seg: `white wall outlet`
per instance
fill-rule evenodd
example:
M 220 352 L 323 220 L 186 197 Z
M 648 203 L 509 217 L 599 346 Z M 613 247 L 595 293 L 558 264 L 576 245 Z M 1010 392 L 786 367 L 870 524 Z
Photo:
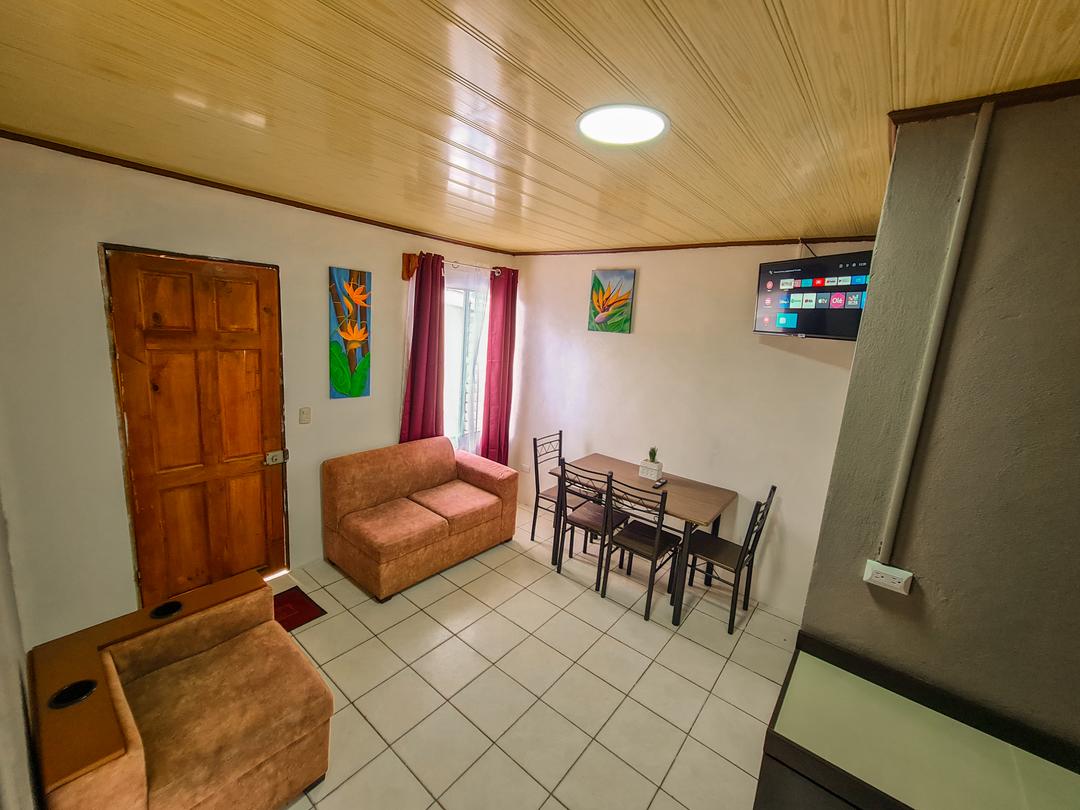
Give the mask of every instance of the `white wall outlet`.
M 311 424 L 312 411 L 310 406 L 304 406 L 299 409 L 299 424 Z
M 863 581 L 873 585 L 906 595 L 909 594 L 914 575 L 908 571 L 887 565 L 878 561 L 868 559 L 864 570 Z

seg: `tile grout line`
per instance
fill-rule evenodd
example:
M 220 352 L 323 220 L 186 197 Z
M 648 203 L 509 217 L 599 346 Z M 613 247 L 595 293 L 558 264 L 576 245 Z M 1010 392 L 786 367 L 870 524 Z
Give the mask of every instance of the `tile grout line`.
M 617 754 L 602 743 L 598 738 L 612 718 L 625 703 L 628 698 L 632 699 L 630 693 L 637 685 L 644 676 L 653 663 L 655 663 L 665 670 L 679 677 L 684 677 L 680 673 L 676 672 L 657 660 L 659 656 L 670 643 L 672 638 L 678 635 L 685 640 L 691 642 L 715 655 L 720 655 L 716 651 L 699 644 L 693 639 L 681 634 L 676 630 L 671 631 L 668 637 L 655 654 L 649 655 L 645 653 L 633 646 L 628 644 L 621 639 L 614 636 L 609 631 L 629 613 L 638 614 L 634 607 L 642 600 L 644 594 L 634 599 L 631 605 L 627 606 L 612 598 L 611 602 L 622 608 L 622 613 L 612 622 L 608 626 L 606 630 L 601 630 L 593 625 L 570 612 L 567 608 L 584 594 L 592 589 L 590 585 L 585 585 L 572 577 L 564 574 L 568 580 L 579 586 L 582 590 L 563 606 L 553 602 L 535 591 L 531 590 L 532 586 L 552 572 L 548 571 L 547 573 L 535 579 L 527 585 L 523 585 L 515 580 L 511 580 L 519 587 L 515 594 L 507 599 L 502 601 L 494 608 L 479 600 L 487 609 L 484 613 L 456 632 L 451 630 L 429 614 L 427 612 L 426 608 L 439 601 L 452 595 L 457 591 L 465 591 L 465 586 L 446 580 L 455 587 L 452 590 L 430 603 L 425 607 L 421 607 L 402 593 L 403 598 L 416 609 L 414 612 L 394 623 L 382 629 L 379 633 L 375 633 L 357 617 L 353 615 L 368 632 L 372 632 L 372 636 L 360 643 L 321 664 L 316 662 L 317 667 L 340 690 L 348 702 L 348 705 L 358 712 L 359 715 L 367 721 L 363 714 L 355 704 L 360 699 L 389 680 L 407 669 L 411 671 L 426 683 L 430 683 L 418 672 L 412 666 L 415 662 L 406 662 L 391 649 L 391 650 L 404 666 L 388 678 L 385 679 L 354 699 L 349 699 L 333 679 L 323 670 L 323 666 L 333 661 L 373 638 L 379 638 L 380 635 L 388 631 L 402 622 L 415 617 L 418 613 L 422 612 L 429 618 L 434 619 L 439 626 L 449 631 L 451 635 L 416 659 L 417 661 L 444 644 L 450 641 L 450 639 L 456 637 L 470 649 L 479 654 L 486 664 L 483 670 L 459 688 L 449 697 L 445 697 L 436 690 L 442 700 L 440 706 L 423 717 L 415 724 L 405 731 L 397 736 L 395 741 L 399 742 L 413 730 L 444 705 L 449 703 L 453 709 L 464 717 L 466 721 L 480 733 L 488 743 L 481 754 L 460 774 L 454 780 L 439 796 L 444 796 L 448 790 L 462 778 L 476 763 L 481 758 L 488 753 L 493 746 L 498 747 L 501 753 L 506 756 L 518 766 L 528 776 L 546 792 L 548 798 L 553 798 L 555 791 L 562 783 L 592 742 L 595 742 L 619 761 L 628 767 L 635 773 L 640 775 L 651 785 L 656 785 L 656 789 L 653 793 L 651 801 L 654 801 L 658 791 L 662 789 L 662 785 L 679 754 L 685 746 L 686 738 L 691 736 L 690 732 L 682 732 L 685 736 L 668 769 L 658 786 L 650 779 L 642 774 L 633 766 L 626 762 Z M 511 676 L 498 666 L 498 662 L 502 660 L 507 656 L 515 649 L 526 642 L 530 637 L 535 638 L 540 643 L 550 648 L 552 646 L 543 640 L 534 635 L 547 624 L 558 616 L 561 613 L 565 613 L 572 618 L 577 620 L 599 633 L 598 637 L 579 655 L 573 658 L 566 655 L 560 650 L 553 648 L 558 653 L 571 662 L 570 666 L 549 686 L 544 691 L 539 697 L 529 689 L 525 687 L 526 692 L 532 697 L 531 701 L 522 713 L 520 713 L 512 724 L 497 737 L 493 738 L 485 732 L 477 727 L 468 716 L 462 713 L 460 709 L 451 701 L 458 695 L 479 678 L 489 671 L 493 667 L 499 669 L 500 673 L 507 676 L 516 683 L 518 683 L 516 679 Z M 498 740 L 502 738 L 519 720 L 535 706 L 539 702 L 544 702 L 545 706 L 555 711 L 558 716 L 571 723 L 574 727 L 579 729 L 588 736 L 589 742 L 567 770 L 553 789 L 548 791 L 546 787 L 538 782 L 526 768 L 515 760 L 511 755 L 498 745 Z M 564 715 L 552 706 L 542 699 L 548 694 L 561 679 L 575 664 L 582 667 L 586 671 L 620 693 L 622 698 L 595 734 L 590 734 L 579 726 L 572 720 Z M 629 690 L 625 692 L 621 689 L 579 663 L 582 658 L 605 637 L 605 636 L 625 647 L 644 657 L 648 663 Z M 499 613 L 500 617 L 509 621 L 516 627 L 520 628 L 525 634 L 523 638 L 500 656 L 499 658 L 493 661 L 472 648 L 465 640 L 460 638 L 460 634 L 491 614 L 493 612 Z M 556 609 L 554 613 L 546 619 L 534 630 L 530 630 L 520 625 L 511 618 L 500 612 L 498 608 L 524 591 L 529 591 L 530 594 L 539 598 L 551 605 Z M 400 757 L 394 748 L 394 744 L 387 741 L 385 737 L 378 730 L 373 728 L 373 730 L 384 745 L 384 749 L 374 758 L 359 768 L 344 779 L 334 790 L 327 794 L 323 799 L 323 801 L 339 789 L 344 783 L 348 781 L 377 757 L 382 755 L 383 751 L 390 750 L 403 763 L 410 772 L 424 788 L 429 795 L 434 795 L 412 771 L 404 761 Z M 708 688 L 701 687 L 705 693 L 705 699 L 702 704 L 697 713 L 694 720 L 691 724 L 691 729 L 696 722 L 708 701 L 709 697 L 715 697 L 725 703 L 733 706 L 754 719 L 758 719 L 739 707 L 732 704 L 718 696 L 714 695 L 712 691 L 730 660 L 738 641 L 737 640 L 730 653 L 726 656 L 719 656 L 724 659 L 721 669 L 713 683 L 712 687 Z M 510 550 L 516 555 L 511 559 L 507 560 L 498 567 L 511 563 L 519 557 L 525 557 L 538 564 L 544 565 L 531 556 L 526 552 L 521 552 L 511 546 Z M 747 613 L 747 617 L 739 631 L 738 635 L 740 639 L 746 631 L 751 617 L 758 605 L 756 603 Z M 352 613 L 353 610 L 371 600 L 366 600 L 350 608 L 345 608 L 341 602 L 342 612 Z M 790 654 L 790 652 L 781 647 L 750 633 L 756 639 L 786 652 Z M 320 584 L 320 588 L 313 590 L 325 590 L 326 587 L 335 583 L 345 577 L 340 577 L 329 584 Z M 655 715 L 666 722 L 670 722 L 655 712 L 647 706 L 644 706 L 645 710 Z M 684 619 L 689 617 L 697 606 L 696 602 L 692 607 L 687 610 Z M 488 572 L 493 571 L 497 571 L 497 568 L 492 568 L 485 563 L 478 560 L 476 561 L 488 568 Z M 726 757 L 710 748 L 706 745 L 705 747 L 717 755 L 730 762 Z M 629 581 L 634 582 L 639 585 L 645 584 L 631 578 L 625 578 Z M 702 615 L 708 616 L 715 620 L 722 621 L 706 612 Z M 659 582 L 653 587 L 658 588 L 666 583 Z M 730 763 L 745 773 L 747 772 L 734 763 Z M 537 541 L 537 546 L 542 547 L 544 543 L 543 541 Z M 333 595 L 328 592 L 327 596 L 334 600 Z M 667 629 L 666 625 L 660 625 L 663 629 Z M 781 616 L 776 618 L 786 621 Z M 595 584 L 595 578 L 590 581 Z M 499 545 L 506 545 L 507 541 Z M 702 743 L 695 738 L 695 742 Z M 469 594 L 472 598 L 476 599 L 476 597 Z M 438 796 L 434 799 L 438 802 Z M 622 577 L 627 577 L 623 573 Z M 480 576 L 486 576 L 485 573 Z M 470 581 L 474 581 L 480 577 Z M 341 613 L 333 615 L 341 615 Z M 695 602 L 700 601 L 700 598 Z M 492 548 L 498 548 L 498 546 Z

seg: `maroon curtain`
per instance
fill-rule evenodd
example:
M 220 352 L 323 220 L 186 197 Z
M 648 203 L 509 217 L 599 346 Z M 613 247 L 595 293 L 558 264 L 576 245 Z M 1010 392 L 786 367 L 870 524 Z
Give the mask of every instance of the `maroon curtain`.
M 444 283 L 443 273 L 444 259 L 441 255 L 421 253 L 415 277 L 415 290 L 412 339 L 403 405 L 400 438 L 401 442 L 443 435 Z
M 483 423 L 478 451 L 480 455 L 503 464 L 508 462 L 510 413 L 512 393 L 518 270 L 509 268 L 494 268 L 491 279 Z

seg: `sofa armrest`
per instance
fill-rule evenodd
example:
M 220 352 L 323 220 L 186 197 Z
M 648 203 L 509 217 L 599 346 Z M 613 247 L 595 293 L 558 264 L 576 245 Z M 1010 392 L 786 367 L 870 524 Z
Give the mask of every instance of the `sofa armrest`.
M 518 472 L 512 468 L 473 454 L 458 450 L 456 451 L 457 475 L 459 479 L 495 495 L 506 504 L 516 505 L 518 484 Z

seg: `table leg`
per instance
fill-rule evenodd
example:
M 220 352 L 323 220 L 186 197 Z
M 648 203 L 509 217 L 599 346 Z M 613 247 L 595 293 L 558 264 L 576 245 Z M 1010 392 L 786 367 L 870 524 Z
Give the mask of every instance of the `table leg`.
M 682 541 L 679 552 L 678 560 L 676 588 L 674 593 L 675 599 L 672 618 L 673 625 L 678 626 L 681 622 L 682 610 L 690 542 L 690 537 L 694 528 L 694 524 L 685 521 Z

